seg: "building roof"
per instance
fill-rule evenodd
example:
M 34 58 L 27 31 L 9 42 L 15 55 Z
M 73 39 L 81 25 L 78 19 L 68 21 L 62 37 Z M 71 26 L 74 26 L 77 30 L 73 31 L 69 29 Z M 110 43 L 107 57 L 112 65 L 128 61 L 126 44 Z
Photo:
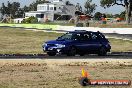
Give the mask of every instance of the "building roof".
M 28 13 L 51 13 L 51 11 L 28 11 L 30 12 L 25 12 Z
M 64 12 L 65 14 L 75 16 L 75 13 L 76 9 L 74 5 L 63 5 L 65 6 L 61 9 L 63 14 Z
M 89 18 L 93 18 L 93 17 L 80 11 L 75 11 L 75 14 L 78 15 L 83 16 L 87 16 Z
M 49 3 L 38 4 L 38 5 L 42 5 L 49 4 L 53 5 L 54 3 L 49 2 Z

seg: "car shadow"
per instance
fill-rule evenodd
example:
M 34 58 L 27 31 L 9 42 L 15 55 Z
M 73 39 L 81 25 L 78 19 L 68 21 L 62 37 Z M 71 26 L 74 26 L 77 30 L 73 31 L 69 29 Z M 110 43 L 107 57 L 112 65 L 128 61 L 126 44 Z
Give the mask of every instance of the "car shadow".
M 132 59 L 132 52 L 111 52 L 113 53 L 108 53 L 108 55 L 106 56 L 100 56 L 93 54 L 91 54 L 83 56 L 75 55 L 77 56 L 69 56 L 63 55 L 49 56 L 46 54 L 0 54 L 0 59 L 43 59 L 41 60 L 46 59 Z
M 66 55 L 62 56 L 58 55 L 59 56 L 47 56 L 43 59 L 132 59 L 132 55 L 121 55 L 117 54 L 115 55 L 110 55 L 104 56 L 92 55 L 78 56 L 80 55 L 74 56 L 64 56 Z

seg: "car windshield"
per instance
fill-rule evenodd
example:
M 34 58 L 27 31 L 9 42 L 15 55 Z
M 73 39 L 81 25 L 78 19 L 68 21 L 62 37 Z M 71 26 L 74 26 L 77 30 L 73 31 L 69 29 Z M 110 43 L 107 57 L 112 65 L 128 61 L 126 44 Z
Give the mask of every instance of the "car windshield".
M 72 33 L 67 33 L 58 38 L 58 40 L 73 40 L 77 39 L 76 34 Z

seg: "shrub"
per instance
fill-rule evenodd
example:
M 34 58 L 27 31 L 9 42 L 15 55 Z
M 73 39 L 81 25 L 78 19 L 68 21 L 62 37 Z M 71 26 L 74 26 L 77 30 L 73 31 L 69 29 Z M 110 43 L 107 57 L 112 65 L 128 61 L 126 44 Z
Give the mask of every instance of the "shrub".
M 78 23 L 77 22 L 76 27 L 83 27 L 83 23 Z
M 32 16 L 28 18 L 23 20 L 22 23 L 37 23 L 38 21 L 39 20 L 35 17 Z

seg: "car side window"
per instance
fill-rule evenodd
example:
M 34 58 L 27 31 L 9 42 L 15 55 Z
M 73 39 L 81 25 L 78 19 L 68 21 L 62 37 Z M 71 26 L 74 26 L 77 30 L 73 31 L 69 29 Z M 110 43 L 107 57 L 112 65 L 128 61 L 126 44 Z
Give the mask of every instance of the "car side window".
M 84 35 L 84 40 L 89 40 L 90 39 L 90 35 L 88 34 L 84 34 L 83 37 Z
M 86 33 L 85 34 L 81 34 L 80 39 L 80 40 L 85 41 L 89 40 L 90 39 L 90 35 Z
M 91 33 L 91 36 L 92 40 L 95 40 L 99 37 L 95 34 Z
M 104 39 L 105 37 L 103 34 L 99 34 L 99 37 L 100 39 Z
M 79 34 L 74 34 L 73 39 L 76 40 L 80 40 L 80 36 L 82 35 Z

